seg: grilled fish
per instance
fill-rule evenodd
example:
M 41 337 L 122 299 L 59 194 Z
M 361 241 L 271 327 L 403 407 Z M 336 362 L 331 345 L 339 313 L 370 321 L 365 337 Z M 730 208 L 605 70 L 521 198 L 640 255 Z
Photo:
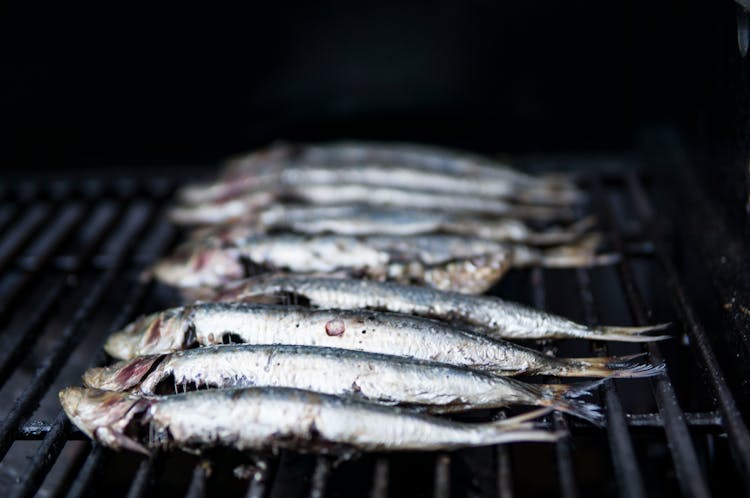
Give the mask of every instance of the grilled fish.
M 537 231 L 521 220 L 506 218 L 480 219 L 437 212 L 396 208 L 374 208 L 356 205 L 326 207 L 273 205 L 254 216 L 233 224 L 197 228 L 190 233 L 190 239 L 196 241 L 212 237 L 229 240 L 265 234 L 271 231 L 284 230 L 300 234 L 331 234 L 357 236 L 378 234 L 403 236 L 441 233 L 463 235 L 498 241 L 508 241 L 533 245 L 554 245 L 574 242 L 597 223 L 594 216 L 584 218 L 568 226 L 556 226 Z
M 660 324 L 643 327 L 624 327 L 608 326 L 590 327 L 549 313 L 491 296 L 475 296 L 423 287 L 365 280 L 301 275 L 278 275 L 268 274 L 234 283 L 222 289 L 201 289 L 188 293 L 189 298 L 218 302 L 308 303 L 315 308 L 342 309 L 366 309 L 390 311 L 461 323 L 491 337 L 510 339 L 561 339 L 576 338 L 630 342 L 645 342 L 666 339 L 670 336 L 646 336 L 642 334 L 667 328 L 668 324 Z
M 587 384 L 581 386 L 557 384 L 551 385 L 529 384 L 511 378 L 495 376 L 443 364 L 413 360 L 399 357 L 329 348 L 270 345 L 222 345 L 194 349 L 163 355 L 146 356 L 104 367 L 90 369 L 84 375 L 84 383 L 90 387 L 151 396 L 191 388 L 288 387 L 335 395 L 355 396 L 380 403 L 421 406 L 433 412 L 460 411 L 470 409 L 496 408 L 512 404 L 548 406 L 600 424 L 602 419 L 597 406 L 578 400 L 593 385 Z
M 545 355 L 535 350 L 462 330 L 438 321 L 412 316 L 368 311 L 316 310 L 308 308 L 240 303 L 201 303 L 186 307 L 179 307 L 145 316 L 110 336 L 104 345 L 107 352 L 116 359 L 130 359 L 141 355 L 172 352 L 197 346 L 215 345 L 227 342 L 274 345 L 319 346 L 399 356 L 471 368 L 500 375 L 533 374 L 562 376 L 615 377 L 641 377 L 658 373 L 662 367 L 636 361 L 632 357 L 556 358 Z
M 600 234 L 591 234 L 574 244 L 544 249 L 535 248 L 525 245 L 467 237 L 444 235 L 395 236 L 377 235 L 357 237 L 340 235 L 305 236 L 295 235 L 262 235 L 227 239 L 212 238 L 199 242 L 189 242 L 178 249 L 173 257 L 162 260 L 153 267 L 154 275 L 164 283 L 180 287 L 216 286 L 248 276 L 247 263 L 260 267 L 304 273 L 346 271 L 377 280 L 392 280 L 409 283 L 414 282 L 424 283 L 436 288 L 469 293 L 482 293 L 500 279 L 510 268 L 537 265 L 553 268 L 589 266 L 612 263 L 617 257 L 611 254 L 596 255 Z
M 219 202 L 180 205 L 170 210 L 169 215 L 171 221 L 180 224 L 208 224 L 227 223 L 256 215 L 258 208 L 268 204 L 267 199 L 273 199 L 278 201 L 291 200 L 317 206 L 360 204 L 376 207 L 394 207 L 479 215 L 491 215 L 545 221 L 574 218 L 573 210 L 565 206 L 547 206 L 532 204 L 516 204 L 501 199 L 399 188 L 352 184 L 313 185 L 300 186 L 271 186 L 266 190 L 252 191 L 233 198 L 225 199 Z M 259 202 L 259 195 L 265 203 Z
M 126 449 L 148 454 L 150 449 L 179 448 L 188 451 L 199 451 L 207 447 L 226 446 L 242 450 L 272 450 L 285 449 L 331 453 L 363 451 L 441 450 L 522 441 L 554 442 L 562 434 L 535 429 L 525 420 L 543 413 L 539 411 L 498 422 L 475 424 L 454 422 L 416 413 L 355 400 L 291 389 L 273 388 L 256 388 L 202 391 L 162 397 L 144 398 L 125 393 L 70 387 L 60 391 L 59 398 L 64 410 L 73 423 L 91 438 L 113 449 Z
M 401 144 L 353 143 L 333 144 L 298 146 L 287 144 L 279 144 L 230 160 L 226 170 L 218 182 L 189 186 L 179 192 L 180 199 L 185 203 L 196 204 L 234 197 L 241 193 L 280 184 L 300 185 L 349 183 L 398 187 L 419 185 L 421 189 L 471 195 L 484 193 L 489 196 L 524 194 L 519 198 L 531 202 L 577 202 L 584 196 L 568 178 L 560 175 L 532 176 L 484 158 L 438 148 Z

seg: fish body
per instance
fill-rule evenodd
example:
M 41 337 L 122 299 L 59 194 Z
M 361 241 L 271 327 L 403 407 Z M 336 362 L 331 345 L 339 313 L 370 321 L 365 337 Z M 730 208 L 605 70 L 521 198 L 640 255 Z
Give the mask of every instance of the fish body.
M 525 422 L 527 415 L 498 422 L 470 424 L 451 421 L 360 401 L 292 389 L 276 388 L 255 388 L 201 391 L 153 398 L 141 398 L 130 394 L 71 387 L 61 391 L 59 397 L 65 411 L 74 424 L 90 437 L 111 448 L 122 448 L 149 454 L 151 449 L 178 448 L 195 451 L 217 446 L 232 447 L 239 450 L 274 451 L 280 449 L 326 453 L 338 453 L 344 450 L 377 451 L 430 451 L 489 445 L 518 441 L 555 441 L 560 434 L 534 429 Z
M 217 345 L 227 342 L 261 345 L 281 345 L 327 347 L 390 355 L 467 367 L 500 375 L 530 374 L 568 376 L 636 376 L 651 375 L 661 367 L 629 361 L 633 358 L 553 358 L 532 349 L 465 331 L 438 321 L 405 315 L 358 310 L 319 310 L 300 307 L 250 304 L 246 303 L 199 303 L 191 306 L 171 309 L 143 317 L 108 338 L 104 350 L 117 359 L 130 359 L 141 355 L 172 352 L 197 346 Z
M 319 145 L 301 145 L 279 144 L 242 156 L 231 159 L 220 181 L 184 187 L 178 194 L 182 201 L 189 204 L 197 204 L 235 197 L 254 190 L 285 187 L 294 188 L 321 185 L 351 184 L 414 189 L 458 195 L 510 198 L 524 202 L 562 205 L 581 201 L 585 197 L 570 179 L 561 175 L 533 176 L 482 157 L 438 148 L 403 144 L 340 143 Z
M 342 309 L 364 309 L 383 310 L 455 322 L 471 327 L 476 331 L 492 337 L 506 339 L 565 339 L 576 338 L 630 342 L 644 342 L 666 339 L 670 336 L 650 336 L 641 334 L 666 328 L 666 323 L 647 327 L 616 327 L 606 326 L 592 327 L 577 323 L 566 318 L 492 296 L 478 296 L 446 291 L 420 286 L 404 285 L 392 282 L 378 282 L 359 279 L 334 278 L 291 274 L 287 275 L 263 275 L 232 284 L 223 289 L 199 291 L 196 295 L 201 299 L 211 301 L 241 301 L 252 302 L 275 297 L 278 302 L 291 302 L 304 301 L 317 308 Z
M 90 387 L 152 396 L 168 390 L 186 390 L 186 386 L 202 388 L 288 387 L 334 395 L 354 396 L 384 404 L 415 405 L 437 412 L 501 407 L 511 404 L 550 406 L 598 423 L 601 419 L 597 406 L 575 400 L 592 386 L 538 385 L 438 363 L 419 361 L 406 358 L 328 348 L 270 345 L 223 345 L 186 350 L 165 355 L 147 356 L 117 363 L 111 366 L 91 369 L 84 374 L 84 383 Z
M 554 227 L 539 231 L 533 229 L 526 223 L 518 219 L 506 218 L 478 219 L 474 217 L 414 209 L 371 207 L 356 205 L 315 207 L 311 206 L 288 206 L 276 205 L 260 213 L 257 220 L 221 228 L 217 230 L 240 235 L 243 231 L 249 236 L 273 230 L 285 229 L 295 233 L 310 234 L 367 235 L 412 235 L 442 233 L 471 236 L 489 240 L 508 241 L 537 245 L 558 244 L 574 241 L 595 224 L 595 218 L 589 217 L 567 227 Z
M 366 236 L 324 235 L 307 236 L 284 234 L 254 235 L 245 237 L 227 238 L 212 237 L 198 242 L 194 241 L 182 246 L 173 257 L 162 260 L 153 269 L 156 277 L 164 283 L 181 287 L 189 287 L 205 285 L 216 286 L 247 276 L 246 262 L 263 268 L 303 273 L 345 271 L 372 279 L 422 283 L 441 289 L 472 293 L 484 292 L 496 282 L 512 267 L 521 267 L 537 264 L 549 267 L 577 267 L 611 263 L 616 257 L 612 255 L 596 255 L 600 236 L 594 233 L 573 244 L 542 249 L 520 244 L 451 235 L 418 235 L 412 236 L 370 235 Z

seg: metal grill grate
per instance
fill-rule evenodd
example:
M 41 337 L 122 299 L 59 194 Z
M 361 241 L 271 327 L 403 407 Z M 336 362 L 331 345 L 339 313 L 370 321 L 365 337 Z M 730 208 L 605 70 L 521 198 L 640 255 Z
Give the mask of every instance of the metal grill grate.
M 499 295 L 528 303 L 590 323 L 674 321 L 672 341 L 645 347 L 655 361 L 666 360 L 668 371 L 652 380 L 625 382 L 607 381 L 597 394 L 608 415 L 604 430 L 557 413 L 542 423 L 572 434 L 555 445 L 514 445 L 437 454 L 369 455 L 336 466 L 327 458 L 283 452 L 235 475 L 232 469 L 252 462 L 247 456 L 221 450 L 197 457 L 180 454 L 156 454 L 150 458 L 112 452 L 90 442 L 69 423 L 57 404 L 56 392 L 65 385 L 76 384 L 87 367 L 107 361 L 100 348 L 105 336 L 139 314 L 168 305 L 171 297 L 139 273 L 176 241 L 177 232 L 163 221 L 161 212 L 177 184 L 169 180 L 21 183 L 0 190 L 0 323 L 3 329 L 0 356 L 0 393 L 6 401 L 0 422 L 0 483 L 6 496 L 113 496 L 182 495 L 197 498 L 221 489 L 225 494 L 252 497 L 319 496 L 525 496 L 558 494 L 564 497 L 615 495 L 635 497 L 653 495 L 708 496 L 733 483 L 750 483 L 750 437 L 707 334 L 692 306 L 669 241 L 657 223 L 642 179 L 635 173 L 589 177 L 585 181 L 593 195 L 592 209 L 598 214 L 610 238 L 611 248 L 624 256 L 616 266 L 588 270 L 516 271 L 496 288 Z M 638 352 L 641 346 L 558 341 L 543 346 L 550 352 L 605 355 Z

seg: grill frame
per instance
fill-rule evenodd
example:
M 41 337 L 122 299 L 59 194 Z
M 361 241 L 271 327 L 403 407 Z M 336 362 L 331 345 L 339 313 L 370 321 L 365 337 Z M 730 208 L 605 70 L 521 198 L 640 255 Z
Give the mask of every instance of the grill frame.
M 11 268 L 24 274 L 0 300 L 0 323 L 5 324 L 15 307 L 40 274 L 49 270 L 59 273 L 58 284 L 50 288 L 23 330 L 13 331 L 14 342 L 0 353 L 0 387 L 8 381 L 33 345 L 36 332 L 55 315 L 58 298 L 73 286 L 68 279 L 93 267 L 96 278 L 83 302 L 62 330 L 54 350 L 35 368 L 32 381 L 15 401 L 0 423 L 0 461 L 16 440 L 37 440 L 41 442 L 10 496 L 32 496 L 43 483 L 67 441 L 86 438 L 70 424 L 61 410 L 50 424 L 31 419 L 38 404 L 85 335 L 91 333 L 86 323 L 119 275 L 136 267 L 142 267 L 166 251 L 177 239 L 177 231 L 165 225 L 159 215 L 179 182 L 172 179 L 150 180 L 108 180 L 100 182 L 44 181 L 4 186 L 1 201 L 14 205 L 5 215 L 0 214 L 0 234 L 13 225 L 15 229 L 0 241 L 0 274 Z M 685 413 L 680 407 L 668 371 L 650 381 L 659 411 L 637 415 L 627 414 L 615 384 L 608 380 L 599 392 L 606 410 L 606 432 L 618 493 L 622 496 L 647 496 L 647 487 L 635 452 L 632 432 L 636 430 L 663 430 L 682 494 L 689 496 L 710 496 L 710 489 L 691 436 L 691 431 L 726 432 L 739 478 L 750 483 L 750 435 L 706 332 L 695 310 L 677 266 L 667 248 L 669 242 L 655 214 L 641 173 L 626 169 L 622 174 L 596 173 L 581 176 L 582 183 L 594 194 L 592 204 L 622 261 L 616 264 L 620 284 L 634 324 L 648 324 L 649 312 L 633 266 L 636 258 L 646 257 L 654 261 L 664 277 L 677 321 L 673 329 L 676 337 L 683 331 L 717 402 L 715 410 Z M 291 478 L 299 464 L 294 455 L 283 451 L 279 460 L 258 471 L 249 482 L 245 496 L 282 496 L 300 492 L 300 483 Z M 120 207 L 72 261 L 55 255 L 83 225 L 103 198 L 113 199 Z M 612 184 L 626 194 L 643 229 L 644 243 L 634 249 L 622 231 L 606 191 Z M 93 442 L 69 485 L 67 496 L 86 496 L 109 451 Z M 97 251 L 120 225 L 130 204 L 144 199 L 149 207 L 132 237 L 112 254 L 96 256 Z M 572 440 L 565 438 L 555 445 L 554 456 L 562 497 L 581 496 L 574 470 Z M 105 333 L 118 329 L 138 314 L 153 287 L 149 280 L 136 280 Z M 158 453 L 139 462 L 126 496 L 146 496 L 165 456 Z M 587 323 L 594 325 L 600 322 L 591 283 L 592 270 L 575 270 L 578 297 Z M 453 453 L 441 453 L 435 456 L 432 494 L 437 497 L 452 496 Z M 333 467 L 326 457 L 312 457 L 311 482 L 301 484 L 303 494 L 325 497 Z M 514 496 L 512 456 L 508 446 L 495 448 L 497 495 Z M 388 455 L 374 455 L 372 497 L 388 496 L 392 482 Z M 187 480 L 186 496 L 204 496 L 210 477 L 210 468 L 198 461 Z M 581 433 L 595 433 L 598 429 L 556 413 L 539 425 Z M 533 268 L 528 276 L 534 306 L 546 307 L 545 270 Z M 24 250 L 43 236 L 38 231 L 45 223 L 58 232 L 35 258 L 24 257 Z M 130 254 L 141 238 L 156 233 L 155 251 L 146 255 Z M 55 209 L 72 200 L 81 201 L 80 213 L 61 220 Z M 643 346 L 655 362 L 663 358 L 658 344 Z M 609 354 L 607 345 L 591 342 L 591 350 L 598 355 Z M 89 366 L 105 363 L 107 357 L 101 351 Z M 26 209 L 47 203 L 40 215 Z

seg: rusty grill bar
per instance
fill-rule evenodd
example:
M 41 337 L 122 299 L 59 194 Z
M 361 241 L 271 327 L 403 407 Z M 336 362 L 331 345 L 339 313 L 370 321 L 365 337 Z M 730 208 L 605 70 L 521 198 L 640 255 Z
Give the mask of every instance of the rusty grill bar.
M 515 445 L 438 454 L 368 455 L 339 465 L 327 458 L 283 452 L 257 466 L 245 456 L 221 452 L 200 457 L 158 453 L 149 458 L 111 452 L 88 440 L 68 422 L 56 401 L 57 389 L 73 382 L 89 366 L 107 361 L 100 347 L 106 335 L 138 315 L 169 303 L 162 290 L 141 276 L 142 268 L 168 250 L 179 234 L 160 215 L 177 183 L 169 179 L 128 181 L 19 183 L 0 190 L 0 323 L 3 345 L 0 349 L 0 387 L 7 402 L 0 421 L 0 454 L 5 472 L 0 483 L 6 496 L 31 497 L 42 488 L 55 496 L 81 497 L 102 494 L 133 497 L 167 493 L 199 498 L 221 487 L 230 495 L 253 497 L 300 496 L 458 496 L 475 495 L 509 497 L 535 494 L 534 478 L 548 481 L 561 497 L 600 494 L 638 497 L 678 492 L 686 496 L 709 496 L 721 489 L 721 471 L 740 482 L 750 482 L 750 435 L 707 334 L 695 309 L 651 204 L 644 181 L 637 173 L 584 177 L 584 183 L 592 193 L 591 210 L 599 215 L 612 247 L 623 256 L 614 267 L 580 270 L 516 272 L 498 286 L 499 295 L 532 304 L 594 325 L 611 319 L 612 307 L 626 309 L 634 325 L 656 321 L 649 315 L 658 291 L 645 287 L 639 269 L 646 266 L 652 282 L 662 282 L 672 308 L 661 308 L 659 319 L 673 320 L 672 342 L 644 346 L 655 362 L 665 358 L 667 372 L 634 388 L 618 381 L 606 381 L 596 394 L 606 413 L 606 427 L 601 429 L 560 414 L 549 415 L 540 425 L 571 433 L 555 445 Z M 559 344 L 557 340 L 543 346 L 550 352 L 572 347 L 577 354 L 620 354 L 621 345 L 597 343 Z M 708 398 L 696 409 L 680 396 L 694 369 L 705 382 Z M 667 465 L 668 481 L 651 466 L 651 459 Z M 621 298 L 613 300 L 599 296 L 602 286 Z M 233 464 L 251 469 L 232 478 Z M 635 399 L 640 407 L 653 405 L 656 409 L 629 411 Z M 734 468 L 713 468 L 731 460 Z M 595 477 L 588 475 L 591 464 L 597 468 Z M 626 225 L 638 225 L 635 235 Z

